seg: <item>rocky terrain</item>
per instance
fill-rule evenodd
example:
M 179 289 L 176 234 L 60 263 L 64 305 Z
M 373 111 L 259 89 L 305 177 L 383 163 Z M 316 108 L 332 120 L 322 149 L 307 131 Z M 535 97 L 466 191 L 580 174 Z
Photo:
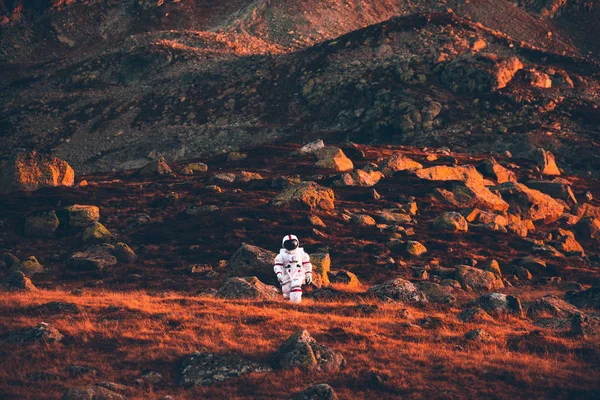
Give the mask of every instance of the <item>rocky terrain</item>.
M 14 0 L 0 3 L 0 399 L 193 399 L 570 398 L 600 398 L 600 130 L 600 51 L 596 40 L 600 8 L 593 0 L 552 1 L 259 0 L 211 1 Z M 285 304 L 271 268 L 283 234 L 296 233 L 314 264 L 315 276 L 300 305 Z
M 316 141 L 303 147 L 299 144 L 272 145 L 188 163 L 170 165 L 162 158 L 129 172 L 76 176 L 59 160 L 33 154 L 3 164 L 2 188 L 12 191 L 0 197 L 2 257 L 0 347 L 3 357 L 0 381 L 6 398 L 92 398 L 304 398 L 451 397 L 515 397 L 590 398 L 598 395 L 600 324 L 598 297 L 600 210 L 598 181 L 565 174 L 549 152 L 522 159 L 400 146 L 372 146 Z M 283 303 L 271 267 L 281 237 L 290 231 L 296 233 L 311 256 L 317 275 L 300 307 Z M 330 385 L 309 389 L 319 394 L 303 397 L 299 392 L 322 382 Z

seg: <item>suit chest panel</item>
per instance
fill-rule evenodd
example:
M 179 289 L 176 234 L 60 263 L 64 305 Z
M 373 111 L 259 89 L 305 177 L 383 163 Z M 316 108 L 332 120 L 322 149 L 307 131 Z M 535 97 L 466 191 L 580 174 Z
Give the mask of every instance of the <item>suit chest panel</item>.
M 284 272 L 292 277 L 302 274 L 302 258 L 303 254 L 299 252 L 294 254 L 285 254 L 284 260 L 283 265 L 284 263 Z

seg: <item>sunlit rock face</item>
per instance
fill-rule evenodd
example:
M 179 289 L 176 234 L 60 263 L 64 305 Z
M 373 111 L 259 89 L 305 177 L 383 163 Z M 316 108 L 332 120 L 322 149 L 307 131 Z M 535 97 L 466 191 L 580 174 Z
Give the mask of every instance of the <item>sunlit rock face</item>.
M 62 186 L 71 186 L 74 184 L 75 172 L 68 163 L 60 159 L 33 151 L 26 153 L 24 152 L 18 153 L 0 164 L 0 193 L 9 193 L 15 191 L 34 191 L 43 187 Z

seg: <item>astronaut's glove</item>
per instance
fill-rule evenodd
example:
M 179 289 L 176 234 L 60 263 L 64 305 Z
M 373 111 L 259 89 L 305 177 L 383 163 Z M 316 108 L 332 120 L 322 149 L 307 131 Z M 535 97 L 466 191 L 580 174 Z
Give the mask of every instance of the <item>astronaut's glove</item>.
M 308 272 L 310 273 L 306 273 L 305 282 L 306 285 L 310 285 L 311 284 L 313 280 L 312 279 L 312 273 Z
M 283 281 L 283 279 L 282 274 L 277 274 L 277 279 L 280 285 L 282 285 Z

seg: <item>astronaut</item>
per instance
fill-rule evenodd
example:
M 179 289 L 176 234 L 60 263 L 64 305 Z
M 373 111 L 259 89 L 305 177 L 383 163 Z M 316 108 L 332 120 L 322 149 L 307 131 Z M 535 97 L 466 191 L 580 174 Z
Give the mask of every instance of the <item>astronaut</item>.
M 298 238 L 294 235 L 286 235 L 282 241 L 282 248 L 275 259 L 274 271 L 281 286 L 284 299 L 296 303 L 300 303 L 302 298 L 302 284 L 312 284 L 312 267 L 309 255 L 305 253 L 303 248 L 299 247 L 299 243 Z

